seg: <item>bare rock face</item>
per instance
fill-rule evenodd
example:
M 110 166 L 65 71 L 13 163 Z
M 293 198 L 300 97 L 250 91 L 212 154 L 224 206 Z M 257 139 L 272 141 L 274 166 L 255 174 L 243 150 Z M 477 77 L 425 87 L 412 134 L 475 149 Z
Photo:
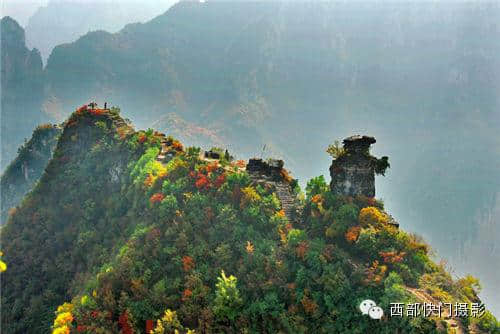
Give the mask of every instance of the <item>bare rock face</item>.
M 332 191 L 338 195 L 351 196 L 356 196 L 361 195 L 371 197 L 375 197 L 375 174 L 384 174 L 389 165 L 387 156 L 378 159 L 370 155 L 369 151 L 370 145 L 376 142 L 375 138 L 368 136 L 364 136 L 354 135 L 343 140 L 343 144 L 344 152 L 334 159 L 330 168 L 331 182 L 330 186 Z
M 256 173 L 265 176 L 277 178 L 281 178 L 281 172 L 283 168 L 284 164 L 284 160 L 271 159 L 264 161 L 261 159 L 255 158 L 251 158 L 245 169 L 250 173 Z

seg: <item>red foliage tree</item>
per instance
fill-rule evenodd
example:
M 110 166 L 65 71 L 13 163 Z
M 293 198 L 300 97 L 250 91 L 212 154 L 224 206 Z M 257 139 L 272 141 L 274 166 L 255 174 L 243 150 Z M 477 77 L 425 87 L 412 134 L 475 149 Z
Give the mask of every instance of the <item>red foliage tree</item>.
M 182 260 L 183 266 L 183 270 L 187 272 L 193 270 L 195 266 L 195 263 L 193 258 L 189 256 L 183 256 Z
M 186 289 L 183 291 L 182 300 L 183 301 L 187 301 L 193 294 L 193 293 L 190 289 Z
M 121 328 L 121 333 L 124 334 L 134 334 L 134 332 L 129 322 L 127 310 L 119 316 L 118 322 Z
M 218 176 L 215 181 L 215 186 L 216 188 L 220 188 L 223 185 L 225 181 L 225 174 L 222 174 Z
M 209 188 L 210 184 L 208 177 L 206 175 L 199 173 L 198 176 L 197 181 L 196 179 L 195 186 L 199 189 L 205 189 Z
M 161 202 L 165 197 L 162 193 L 154 193 L 150 198 L 150 203 L 153 204 Z
M 154 327 L 154 323 L 153 320 L 146 320 L 146 333 L 148 333 L 149 334 L 152 330 L 153 332 Z

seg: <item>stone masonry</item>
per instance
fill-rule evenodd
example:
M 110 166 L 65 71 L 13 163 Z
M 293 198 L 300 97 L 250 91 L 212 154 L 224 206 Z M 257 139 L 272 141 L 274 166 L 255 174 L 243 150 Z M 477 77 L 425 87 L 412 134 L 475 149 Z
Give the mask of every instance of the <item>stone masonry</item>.
M 343 140 L 343 144 L 344 152 L 334 159 L 330 168 L 331 182 L 330 186 L 332 191 L 338 195 L 351 196 L 363 195 L 369 197 L 375 197 L 375 173 L 384 174 L 385 170 L 388 166 L 388 157 L 378 159 L 370 155 L 369 151 L 370 145 L 376 142 L 375 137 L 355 135 L 347 138 Z

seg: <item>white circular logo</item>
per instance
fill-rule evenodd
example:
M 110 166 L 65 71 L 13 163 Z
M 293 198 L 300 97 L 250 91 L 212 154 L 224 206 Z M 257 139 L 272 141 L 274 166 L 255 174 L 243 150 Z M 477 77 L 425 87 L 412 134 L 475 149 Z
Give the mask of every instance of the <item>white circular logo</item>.
M 363 315 L 365 315 L 369 314 L 369 309 L 377 305 L 376 304 L 373 300 L 366 299 L 368 300 L 363 300 L 359 306 L 360 309 Z
M 381 307 L 377 306 L 374 306 L 369 309 L 368 313 L 370 317 L 370 318 L 375 319 L 381 319 L 383 316 L 383 310 Z

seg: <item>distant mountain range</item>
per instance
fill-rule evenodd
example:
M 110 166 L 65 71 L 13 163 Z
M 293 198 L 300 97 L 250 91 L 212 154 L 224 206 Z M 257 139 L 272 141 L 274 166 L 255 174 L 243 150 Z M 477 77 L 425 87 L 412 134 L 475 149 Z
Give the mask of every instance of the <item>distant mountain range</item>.
M 44 6 L 39 7 L 29 19 L 26 26 L 26 43 L 29 48 L 37 48 L 40 52 L 44 61 L 46 61 L 54 47 L 60 44 L 72 42 L 90 31 L 101 30 L 115 32 L 121 29 L 128 23 L 147 21 L 164 12 L 173 4 L 176 0 L 158 1 L 141 1 L 139 10 L 137 1 L 102 0 L 98 1 L 79 1 L 51 0 Z
M 5 16 L 1 21 L 0 33 L 1 37 L 1 133 L 0 137 L 1 145 L 1 158 L 0 162 L 3 169 L 15 156 L 16 151 L 25 138 L 29 138 L 33 129 L 48 118 L 41 111 L 44 97 L 43 92 L 44 83 L 42 62 L 40 54 L 36 49 L 30 50 L 25 46 L 25 38 L 24 31 L 15 20 Z
M 125 110 L 125 115 L 141 128 L 152 126 L 167 133 L 177 133 L 184 142 L 210 146 L 228 143 L 232 152 L 244 157 L 255 155 L 283 157 L 300 181 L 323 172 L 328 164 L 322 145 L 356 132 L 372 134 L 384 144 L 376 148 L 390 154 L 395 169 L 389 173 L 387 181 L 379 181 L 379 193 L 395 216 L 408 224 L 409 229 L 424 234 L 443 256 L 450 258 L 463 254 L 465 242 L 477 242 L 478 218 L 485 209 L 493 211 L 500 188 L 499 92 L 500 88 L 500 11 L 498 3 L 429 3 L 241 2 L 179 2 L 165 13 L 148 22 L 129 25 L 117 33 L 98 31 L 89 33 L 74 42 L 57 46 L 53 51 L 42 74 L 43 97 L 31 106 L 19 99 L 5 109 L 2 99 L 2 112 L 11 115 L 42 110 L 45 118 L 63 120 L 69 111 L 90 100 L 118 105 Z M 16 147 L 35 124 L 25 124 L 1 144 Z M 494 290 L 488 274 L 483 280 L 487 302 L 493 302 Z M 20 120 L 8 116 L 1 126 L 12 130 Z M 14 97 L 30 92 L 22 85 L 9 82 L 8 87 L 19 87 Z M 480 259 L 470 259 L 486 269 L 491 266 Z M 2 66 L 4 55 L 14 51 L 2 46 Z M 492 237 L 481 242 L 489 245 L 497 241 Z M 500 259 L 498 251 L 490 256 Z

